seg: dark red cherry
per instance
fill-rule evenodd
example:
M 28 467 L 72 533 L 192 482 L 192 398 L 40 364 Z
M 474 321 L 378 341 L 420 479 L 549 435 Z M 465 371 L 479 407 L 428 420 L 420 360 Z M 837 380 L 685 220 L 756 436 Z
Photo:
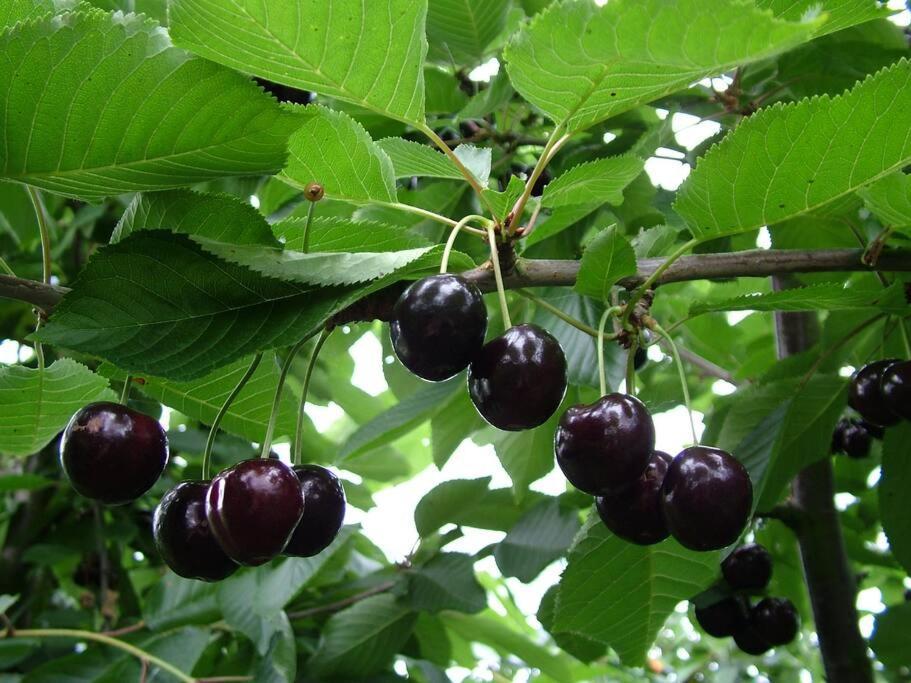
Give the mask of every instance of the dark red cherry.
M 890 403 L 885 397 L 882 390 L 882 379 L 885 372 L 890 366 L 898 362 L 895 358 L 869 363 L 855 373 L 851 381 L 848 404 L 857 411 L 864 420 L 878 426 L 886 427 L 899 423 L 900 416 L 891 410 Z
M 267 458 L 256 458 L 243 461 L 219 473 L 211 482 L 206 497 L 206 513 L 212 532 L 226 554 L 237 563 L 252 566 L 264 564 L 282 552 L 303 514 L 304 504 L 299 481 L 291 468 L 280 461 Z
M 744 466 L 728 453 L 720 449 L 702 446 L 695 446 L 683 450 L 670 465 L 663 486 L 663 508 L 670 532 L 685 547 L 699 551 L 720 549 L 736 541 L 748 522 L 752 504 L 752 483 Z
M 153 519 L 153 536 L 157 547 L 166 564 L 177 574 L 183 577 L 205 581 L 219 581 L 233 574 L 240 567 L 225 554 L 213 535 L 206 515 L 205 502 L 209 481 L 186 481 L 178 484 L 165 494 L 156 508 Z
M 330 545 L 337 535 L 343 523 L 346 509 L 346 500 L 344 490 L 340 481 L 331 471 L 316 465 L 295 466 L 293 470 L 299 481 L 304 500 L 304 513 L 284 551 L 284 555 L 307 557 L 316 555 Z
M 521 324 L 513 327 L 484 345 L 476 359 L 469 365 L 468 382 L 469 394 L 480 415 L 490 424 L 502 430 L 517 431 L 538 427 L 550 418 L 562 402 L 567 386 L 565 355 L 557 339 L 543 329 L 533 324 Z
M 695 608 L 695 616 L 698 623 L 704 632 L 718 638 L 731 636 L 737 631 L 743 628 L 746 623 L 749 607 L 745 599 L 739 596 L 731 596 L 709 605 Z
M 832 448 L 833 452 L 842 452 L 855 459 L 866 458 L 869 454 L 872 441 L 872 435 L 867 427 L 867 423 L 857 420 L 842 418 L 837 424 L 833 435 Z
M 772 571 L 772 561 L 768 551 L 760 544 L 748 544 L 737 548 L 723 561 L 721 566 L 723 576 L 730 587 L 735 590 L 760 590 L 766 587 L 771 579 Z
M 100 402 L 86 406 L 75 413 L 64 431 L 60 446 L 61 465 L 75 490 L 84 496 L 112 505 L 128 503 L 140 497 L 156 483 L 168 461 L 168 443 L 166 435 L 159 422 L 153 418 L 118 403 Z
M 567 479 L 577 488 L 592 495 L 606 495 L 634 484 L 645 471 L 654 448 L 655 434 L 653 421 L 645 405 L 633 396 L 613 392 L 603 397 L 593 404 L 571 406 L 562 416 L 555 435 L 555 453 L 557 462 Z
M 745 653 L 756 656 L 761 655 L 768 651 L 772 648 L 772 644 L 765 639 L 755 628 L 748 616 L 747 623 L 733 633 L 734 640 L 739 649 Z
M 443 274 L 424 278 L 410 285 L 401 295 L 395 305 L 390 327 L 392 343 L 397 357 L 412 373 L 426 380 L 437 381 L 448 379 L 466 368 L 479 353 L 483 345 L 487 327 L 487 312 L 480 290 L 460 276 Z
M 617 536 L 633 543 L 641 545 L 651 545 L 664 540 L 669 534 L 661 506 L 661 489 L 664 477 L 672 459 L 670 455 L 661 451 L 653 451 L 649 459 L 646 469 L 634 483 L 619 492 L 596 498 L 596 508 L 604 524 Z
M 786 645 L 794 640 L 799 630 L 799 616 L 796 608 L 791 601 L 785 598 L 765 598 L 752 608 L 749 617 L 749 622 L 762 639 L 774 646 Z
M 885 437 L 885 429 L 880 426 L 871 424 L 871 423 L 861 420 L 860 424 L 874 439 L 881 440 Z
M 911 361 L 903 361 L 895 363 L 885 370 L 882 376 L 881 385 L 882 394 L 891 412 L 907 420 L 911 420 Z

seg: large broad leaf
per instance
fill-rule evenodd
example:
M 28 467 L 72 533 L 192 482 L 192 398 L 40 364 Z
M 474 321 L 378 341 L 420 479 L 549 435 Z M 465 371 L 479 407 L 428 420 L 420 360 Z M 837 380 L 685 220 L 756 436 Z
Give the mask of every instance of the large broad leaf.
M 907 234 L 911 234 L 911 175 L 907 175 L 902 172 L 896 172 L 887 176 L 881 180 L 859 191 L 868 209 L 887 227 L 899 230 Z
M 679 602 L 693 597 L 709 586 L 717 578 L 719 558 L 718 552 L 696 552 L 687 550 L 671 539 L 650 547 L 631 544 L 610 533 L 594 512 L 587 521 L 569 556 L 568 564 L 560 583 L 554 622 L 554 631 L 578 634 L 607 643 L 615 650 L 625 664 L 636 666 L 644 663 L 646 653 L 664 622 Z
M 580 204 L 591 205 L 611 204 L 618 205 L 623 203 L 623 189 L 642 172 L 644 165 L 642 160 L 632 156 L 619 156 L 600 159 L 579 165 L 562 174 L 546 186 L 542 198 L 542 206 L 548 208 Z
M 289 159 L 281 177 L 295 187 L 303 189 L 312 182 L 323 185 L 327 198 L 360 203 L 373 202 L 392 203 L 396 201 L 395 174 L 392 163 L 384 151 L 374 143 L 363 126 L 345 113 L 333 111 L 320 106 L 308 106 L 303 117 L 303 124 L 289 141 Z
M 413 609 L 435 613 L 450 609 L 463 612 L 476 613 L 484 609 L 487 603 L 486 591 L 477 581 L 474 571 L 474 560 L 471 556 L 459 553 L 440 553 L 422 566 L 408 572 L 406 596 L 409 603 Z
M 392 162 L 396 178 L 403 178 L 417 176 L 456 179 L 461 180 L 463 176 L 450 159 L 440 152 L 426 145 L 400 138 L 388 138 L 377 141 L 377 145 L 388 155 Z
M 781 52 L 809 39 L 821 22 L 794 23 L 782 21 L 748 3 L 723 0 L 613 0 L 602 7 L 589 0 L 570 0 L 552 5 L 532 20 L 512 41 L 505 53 L 509 75 L 517 92 L 570 132 L 578 131 L 634 107 L 687 87 L 690 83 L 736 66 Z
M 186 672 L 192 671 L 209 643 L 210 633 L 207 629 L 187 627 L 175 632 L 160 634 L 154 634 L 135 643 L 144 650 L 171 664 L 179 670 Z M 125 681 L 142 680 L 143 675 L 142 663 L 136 658 L 128 654 L 122 654 L 116 664 L 107 669 L 103 675 L 90 679 L 95 683 L 121 683 Z M 152 682 L 157 681 L 174 680 L 170 674 L 166 674 L 153 665 L 145 672 L 146 680 Z
M 620 279 L 635 274 L 637 270 L 636 257 L 632 246 L 615 224 L 600 233 L 593 239 L 584 252 L 577 281 L 574 288 L 577 293 L 605 302 L 609 301 L 610 290 Z
M 570 546 L 580 527 L 579 515 L 575 509 L 562 508 L 556 498 L 538 503 L 527 512 L 496 547 L 494 555 L 498 566 L 504 576 L 513 576 L 526 583 L 530 582 L 549 564 L 563 555 Z
M 899 670 L 908 665 L 908 634 L 911 629 L 911 603 L 890 606 L 886 611 L 876 616 L 875 628 L 871 638 L 870 644 L 878 659 L 888 667 Z
M 911 62 L 903 60 L 860 83 L 850 91 L 837 97 L 822 96 L 794 104 L 771 106 L 750 117 L 703 157 L 679 192 L 675 208 L 697 238 L 706 239 L 753 230 L 804 214 L 858 189 L 911 162 L 911 136 L 907 136 L 907 113 L 911 107 Z
M 112 243 L 120 241 L 136 230 L 164 229 L 240 245 L 278 245 L 270 227 L 263 216 L 249 204 L 231 195 L 203 194 L 187 190 L 174 190 L 162 192 L 137 194 L 125 211 L 111 238 Z
M 240 74 L 192 56 L 170 45 L 166 31 L 141 16 L 88 11 L 33 21 L 0 35 L 0 150 L 0 176 L 79 198 L 94 199 L 131 191 L 177 187 L 219 177 L 272 173 L 283 166 L 287 138 L 299 122 L 296 115 L 282 110 L 277 103 Z
M 54 0 L 6 0 L 0 7 L 0 29 L 12 26 L 19 22 L 39 17 L 51 13 L 56 9 Z
M 169 571 L 151 589 L 143 604 L 143 617 L 148 626 L 154 630 L 164 630 L 191 624 L 208 624 L 218 619 L 220 614 L 216 599 L 217 585 L 183 578 Z
M 121 242 L 98 251 L 38 335 L 44 341 L 100 356 L 129 372 L 178 379 L 191 379 L 204 376 L 216 368 L 259 350 L 287 346 L 317 331 L 329 317 L 367 291 L 350 288 L 311 288 L 266 278 L 244 268 L 227 263 L 204 251 L 186 236 L 162 231 L 139 231 Z
M 406 606 L 399 604 L 392 595 L 384 594 L 368 598 L 332 616 L 323 630 L 319 646 L 307 664 L 307 672 L 317 677 L 360 678 L 377 673 L 385 667 L 410 635 L 418 615 Z
M 911 517 L 908 513 L 907 491 L 911 483 L 911 460 L 908 456 L 908 445 L 911 438 L 911 427 L 904 423 L 887 431 L 883 447 L 882 476 L 879 486 L 879 504 L 883 528 L 888 538 L 892 553 L 907 571 L 911 573 Z
M 817 35 L 833 33 L 858 24 L 889 15 L 889 10 L 881 4 L 873 0 L 804 0 L 756 0 L 756 6 L 770 10 L 780 18 L 797 21 L 809 15 L 825 13 L 826 21 Z
M 309 244 L 311 252 L 376 252 L 405 250 L 429 246 L 430 241 L 414 232 L 403 231 L 402 227 L 378 222 L 339 218 L 314 216 L 310 226 Z M 304 245 L 304 233 L 307 222 L 305 218 L 288 218 L 272 226 L 274 233 L 284 244 L 287 249 L 301 251 Z
M 65 426 L 74 413 L 88 403 L 103 400 L 116 400 L 116 395 L 109 389 L 107 380 L 71 359 L 60 359 L 42 371 L 17 365 L 0 368 L 0 454 L 23 456 L 34 454 L 54 438 Z
M 173 0 L 170 5 L 170 31 L 176 43 L 213 61 L 284 84 L 337 98 L 407 122 L 421 124 L 424 120 L 424 96 L 423 63 L 427 48 L 425 33 L 426 2 L 422 0 L 386 0 L 357 3 L 346 0 L 190 0 Z
M 689 309 L 689 316 L 710 312 L 725 311 L 801 311 L 824 310 L 878 310 L 899 313 L 907 310 L 907 304 L 901 283 L 895 283 L 884 290 L 880 285 L 868 286 L 846 287 L 842 284 L 821 283 L 816 285 L 760 294 L 746 295 L 725 299 L 694 302 Z
M 474 65 L 484 57 L 490 44 L 498 37 L 505 27 L 511 0 L 428 0 L 427 33 L 431 57 L 447 64 L 454 61 L 459 64 Z

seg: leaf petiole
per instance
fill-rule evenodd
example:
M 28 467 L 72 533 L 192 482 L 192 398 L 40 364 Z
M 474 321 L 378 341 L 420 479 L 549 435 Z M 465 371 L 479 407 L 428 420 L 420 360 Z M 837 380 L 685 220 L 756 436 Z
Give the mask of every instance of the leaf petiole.
M 462 230 L 469 230 L 468 223 L 474 220 L 480 221 L 486 225 L 489 221 L 482 216 L 476 215 L 468 215 L 463 218 L 453 227 L 447 240 L 441 260 L 440 273 L 443 274 L 447 272 L 450 255 L 457 237 Z M 474 231 L 472 228 L 472 232 L 477 232 L 485 236 L 485 231 Z

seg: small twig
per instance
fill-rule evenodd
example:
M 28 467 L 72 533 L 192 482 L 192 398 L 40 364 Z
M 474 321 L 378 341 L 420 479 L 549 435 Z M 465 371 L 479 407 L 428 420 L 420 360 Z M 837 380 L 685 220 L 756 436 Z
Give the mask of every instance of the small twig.
M 94 502 L 93 506 L 94 522 L 97 550 L 99 558 L 99 572 L 100 576 L 99 595 L 99 603 L 103 621 L 103 627 L 106 630 L 110 624 L 111 615 L 107 613 L 107 605 L 109 593 L 109 579 L 110 565 L 107 552 L 104 535 L 103 513 L 99 502 Z
M 331 603 L 303 610 L 288 613 L 288 618 L 292 620 L 299 620 L 329 612 L 336 612 L 372 596 L 380 594 L 388 591 L 396 585 L 396 581 L 387 581 L 367 590 L 344 599 Z
M 116 637 L 130 634 L 142 630 L 147 627 L 144 621 L 140 619 L 137 623 L 117 629 L 101 632 L 105 635 L 111 637 Z
M 701 375 L 706 376 L 714 377 L 729 383 L 735 386 L 739 386 L 741 382 L 733 377 L 730 372 L 718 365 L 696 353 L 684 347 L 678 345 L 678 351 L 681 358 L 685 361 L 699 370 Z M 670 346 L 668 340 L 663 337 L 659 337 L 659 345 L 666 347 L 670 352 Z M 666 331 L 670 333 L 669 327 Z
M 141 666 L 141 670 L 140 674 L 139 683 L 146 683 L 148 674 L 149 666 L 148 661 L 142 658 L 140 661 Z
M 757 511 L 753 516 L 757 518 L 775 519 L 783 523 L 794 532 L 799 528 L 801 516 L 801 511 L 790 502 L 785 502 L 776 505 L 768 511 L 762 512 Z

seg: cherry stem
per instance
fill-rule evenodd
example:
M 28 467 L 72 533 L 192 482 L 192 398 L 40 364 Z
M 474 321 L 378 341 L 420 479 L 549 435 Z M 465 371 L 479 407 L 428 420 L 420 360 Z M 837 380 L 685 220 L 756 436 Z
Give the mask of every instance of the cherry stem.
M 443 139 L 439 137 L 433 129 L 425 123 L 418 127 L 452 162 L 477 194 L 480 202 L 491 215 L 495 215 L 492 207 L 484 195 L 484 189 L 478 180 Z
M 300 350 L 313 335 L 312 334 L 305 337 L 301 340 L 291 349 L 282 365 L 273 401 L 272 408 L 264 439 L 262 445 L 261 458 L 268 458 L 270 454 L 273 437 L 280 409 L 281 398 L 286 378 L 292 364 Z
M 534 187 L 547 165 L 562 145 L 569 139 L 570 135 L 562 135 L 562 126 L 558 125 L 551 134 L 531 174 L 527 180 L 522 194 L 514 205 L 510 213 L 513 218 L 509 227 L 510 233 L 514 232 L 517 226 L 521 224 L 521 217 L 529 200 Z
M 309 252 L 310 236 L 310 230 L 313 217 L 315 210 L 316 202 L 311 201 L 309 206 L 304 230 L 302 252 L 307 253 Z
M 461 219 L 452 229 L 445 245 L 441 261 L 440 273 L 445 274 L 448 269 L 448 264 L 455 241 L 459 233 L 463 230 L 467 230 L 468 223 L 474 220 L 480 221 L 486 225 L 487 219 L 482 216 L 476 215 L 468 215 Z M 485 235 L 484 231 L 478 231 L 481 235 Z
M 18 629 L 14 631 L 8 628 L 2 637 L 7 638 L 68 638 L 93 641 L 116 648 L 128 653 L 141 661 L 146 661 L 175 677 L 183 683 L 197 683 L 196 680 L 168 662 L 140 648 L 115 638 L 98 633 L 88 631 L 71 629 Z
M 700 240 L 695 239 L 689 241 L 680 247 L 667 258 L 640 286 L 635 289 L 627 303 L 626 308 L 621 321 L 623 327 L 626 328 L 629 319 L 635 309 L 637 303 L 645 294 L 673 263 L 694 247 L 700 243 Z
M 317 340 L 310 357 L 303 383 L 300 404 L 297 417 L 293 456 L 293 463 L 296 465 L 302 465 L 303 428 L 305 415 L 305 410 L 311 378 L 314 369 L 320 352 L 323 346 L 331 334 L 332 329 L 326 327 L 322 332 Z
M 687 409 L 691 431 L 693 439 L 693 445 L 699 445 L 699 440 L 697 434 L 688 385 L 684 366 L 677 347 L 673 339 L 655 320 L 650 321 L 649 328 L 661 335 L 666 341 L 670 349 L 676 365 L 686 408 Z
M 617 311 L 613 308 L 607 308 L 601 317 L 599 324 L 597 339 L 597 349 L 600 389 L 600 394 L 603 398 L 607 393 L 607 389 L 606 372 L 604 354 L 604 345 L 605 337 L 604 333 L 607 322 L 612 312 Z
M 521 289 L 513 291 L 519 295 L 534 302 L 538 306 L 545 309 L 568 324 L 586 334 L 594 338 L 598 338 L 599 334 L 598 330 L 569 315 L 544 299 L 526 290 Z M 608 335 L 608 339 L 616 338 L 616 336 Z
M 389 202 L 375 201 L 371 204 L 385 206 L 417 215 L 423 218 L 435 221 L 452 227 L 456 225 L 457 221 L 433 212 L 411 205 L 398 202 Z
M 491 259 L 493 267 L 499 301 L 506 331 L 512 327 L 512 322 L 510 317 L 500 265 L 497 244 L 497 238 L 493 226 L 489 223 L 487 230 L 490 247 Z
M 132 380 L 132 376 L 128 374 L 125 378 L 122 389 L 120 399 L 120 403 L 123 405 L 127 405 L 130 395 L 131 386 Z
M 51 259 L 51 249 L 49 229 L 46 211 L 39 191 L 28 184 L 26 187 L 33 205 L 39 229 L 42 252 L 42 280 L 44 284 L 49 285 L 51 281 L 52 264 Z M 43 370 L 45 366 L 45 360 L 42 343 L 36 343 L 34 347 L 39 369 Z M 42 326 L 40 312 L 37 316 L 36 331 Z
M 262 359 L 263 353 L 257 353 L 253 358 L 248 368 L 223 403 L 211 424 L 207 440 L 203 457 L 202 470 L 202 475 L 204 480 L 208 481 L 209 477 L 210 463 L 216 435 L 219 429 L 220 424 L 234 401 L 254 374 Z

